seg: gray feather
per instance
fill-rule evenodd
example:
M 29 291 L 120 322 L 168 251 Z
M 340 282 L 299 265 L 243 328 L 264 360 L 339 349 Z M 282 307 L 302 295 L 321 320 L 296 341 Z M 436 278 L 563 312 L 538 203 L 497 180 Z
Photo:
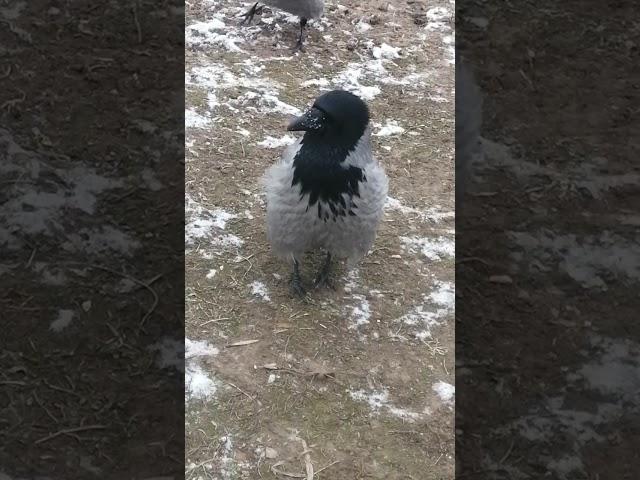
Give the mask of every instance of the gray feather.
M 265 4 L 279 9 L 302 18 L 311 19 L 315 19 L 322 16 L 324 9 L 324 0 L 263 0 Z
M 300 185 L 292 186 L 293 172 L 293 160 L 301 144 L 299 140 L 285 151 L 279 162 L 268 169 L 263 179 L 267 198 L 267 236 L 275 254 L 280 257 L 289 259 L 294 258 L 299 259 L 307 250 L 324 249 L 337 257 L 347 258 L 349 265 L 353 265 L 366 254 L 373 244 L 378 226 L 382 217 L 388 189 L 388 179 L 383 169 L 374 158 L 371 151 L 371 131 L 368 127 L 355 149 L 343 162 L 344 166 L 352 165 L 362 168 L 366 179 L 359 186 L 360 197 L 350 198 L 345 192 L 343 196 L 348 207 L 353 209 L 355 216 L 339 216 L 326 222 L 320 219 L 315 208 L 308 208 L 309 194 L 301 195 Z M 321 208 L 330 209 L 320 199 Z

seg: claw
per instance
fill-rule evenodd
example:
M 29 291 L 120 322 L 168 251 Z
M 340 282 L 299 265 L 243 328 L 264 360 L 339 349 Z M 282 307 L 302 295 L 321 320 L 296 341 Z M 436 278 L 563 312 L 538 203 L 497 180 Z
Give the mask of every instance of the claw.
M 303 299 L 306 295 L 306 291 L 302 283 L 299 270 L 299 265 L 298 261 L 294 259 L 294 266 L 292 274 L 290 283 L 291 293 L 295 296 Z
M 259 2 L 256 2 L 250 10 L 241 16 L 245 18 L 244 19 L 240 24 L 241 25 L 250 25 L 253 20 L 253 19 L 256 14 L 261 15 L 264 7 L 262 6 L 258 7 Z
M 301 18 L 300 23 L 300 34 L 297 42 L 294 48 L 293 49 L 293 53 L 295 53 L 299 51 L 301 52 L 305 52 L 304 39 L 305 41 L 305 30 L 308 20 L 305 18 Z
M 324 263 L 314 281 L 314 288 L 326 287 L 332 290 L 336 289 L 333 283 L 329 278 L 331 270 L 331 264 L 332 258 L 331 253 L 328 252 Z

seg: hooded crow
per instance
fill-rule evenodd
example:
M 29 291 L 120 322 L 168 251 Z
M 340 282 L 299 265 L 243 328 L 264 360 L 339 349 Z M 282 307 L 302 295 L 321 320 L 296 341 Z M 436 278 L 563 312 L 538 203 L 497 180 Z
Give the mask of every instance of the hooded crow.
M 300 18 L 300 33 L 298 41 L 294 50 L 304 50 L 305 31 L 308 20 L 320 18 L 324 11 L 324 0 L 265 0 L 261 3 L 280 9 Z M 244 19 L 242 23 L 250 24 L 254 16 L 261 13 L 263 6 L 258 6 L 260 2 L 256 2 L 250 10 L 243 15 Z
M 469 180 L 470 170 L 474 157 L 481 152 L 480 137 L 480 132 L 482 120 L 482 98 L 481 93 L 468 67 L 463 62 L 456 62 L 455 80 L 456 88 L 455 111 L 456 124 L 455 139 L 456 158 L 455 162 L 456 178 L 456 203 L 462 200 L 465 190 L 466 184 Z
M 293 273 L 291 283 L 292 291 L 299 296 L 305 295 L 299 272 L 300 259 L 305 252 L 320 249 L 326 251 L 326 259 L 314 282 L 316 286 L 325 285 L 330 287 L 329 274 L 333 257 L 346 258 L 350 268 L 366 254 L 373 244 L 378 226 L 382 216 L 388 189 L 388 179 L 383 169 L 373 156 L 371 149 L 371 132 L 368 107 L 357 95 L 341 90 L 334 90 L 319 96 L 308 111 L 291 122 L 288 131 L 303 131 L 304 135 L 284 152 L 280 161 L 268 169 L 264 178 L 267 202 L 267 236 L 275 255 L 293 262 Z

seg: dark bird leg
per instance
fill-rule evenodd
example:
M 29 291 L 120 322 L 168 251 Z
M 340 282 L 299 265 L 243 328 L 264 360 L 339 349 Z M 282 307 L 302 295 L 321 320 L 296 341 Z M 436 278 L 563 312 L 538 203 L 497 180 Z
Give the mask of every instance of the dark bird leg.
M 256 2 L 250 10 L 241 16 L 245 18 L 244 19 L 241 23 L 241 25 L 250 25 L 253 20 L 254 17 L 257 13 L 258 15 L 262 14 L 263 8 L 263 6 L 258 7 L 259 3 L 260 2 Z
M 331 281 L 329 277 L 331 271 L 332 257 L 330 252 L 328 252 L 324 263 L 323 264 L 314 281 L 314 285 L 316 288 L 321 287 L 326 287 L 335 290 L 335 288 Z
M 305 18 L 301 18 L 300 21 L 300 33 L 299 38 L 295 47 L 294 48 L 294 52 L 300 51 L 304 52 L 305 50 L 304 44 L 306 27 L 308 22 L 309 21 Z
M 303 297 L 307 294 L 302 284 L 301 278 L 299 270 L 299 262 L 294 257 L 293 266 L 293 271 L 290 284 L 291 288 L 291 292 L 296 296 Z

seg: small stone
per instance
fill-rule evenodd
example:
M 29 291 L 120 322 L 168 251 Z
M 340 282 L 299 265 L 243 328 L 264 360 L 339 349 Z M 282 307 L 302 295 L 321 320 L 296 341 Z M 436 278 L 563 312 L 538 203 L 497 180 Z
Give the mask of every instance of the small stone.
M 264 454 L 267 459 L 274 459 L 278 457 L 278 451 L 270 447 L 265 447 Z
M 91 300 L 88 300 L 82 303 L 82 309 L 86 312 L 87 312 L 91 309 L 92 305 L 92 304 Z

